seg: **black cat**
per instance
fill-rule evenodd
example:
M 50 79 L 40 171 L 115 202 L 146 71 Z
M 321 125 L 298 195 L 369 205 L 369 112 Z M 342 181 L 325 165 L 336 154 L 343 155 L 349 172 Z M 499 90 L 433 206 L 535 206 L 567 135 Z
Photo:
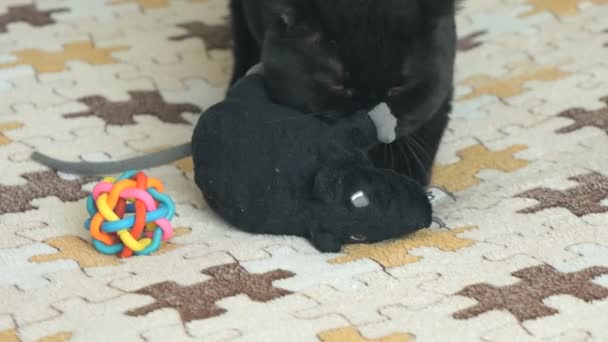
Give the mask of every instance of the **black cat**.
M 241 78 L 248 69 L 261 61 L 265 68 L 265 84 L 273 101 L 307 112 L 324 112 L 351 113 L 361 109 L 370 109 L 381 102 L 386 102 L 399 121 L 399 139 L 390 145 L 383 145 L 368 152 L 376 167 L 393 169 L 412 178 L 423 185 L 429 184 L 432 165 L 447 124 L 453 96 L 453 76 L 456 46 L 455 18 L 458 0 L 231 0 L 230 6 L 233 26 L 235 62 L 232 83 Z

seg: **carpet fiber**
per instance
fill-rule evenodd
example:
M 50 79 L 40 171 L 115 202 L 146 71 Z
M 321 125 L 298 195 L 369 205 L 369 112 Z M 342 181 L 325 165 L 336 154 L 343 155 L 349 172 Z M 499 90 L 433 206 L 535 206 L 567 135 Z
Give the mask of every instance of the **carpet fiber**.
M 607 341 L 608 335 L 608 160 L 605 150 L 608 136 L 608 0 L 467 0 L 458 18 L 459 46 L 455 108 L 433 173 L 435 214 L 445 222 L 399 240 L 373 245 L 352 245 L 335 254 L 319 254 L 304 239 L 244 234 L 223 223 L 209 210 L 194 184 L 191 159 L 145 171 L 149 176 L 161 179 L 176 203 L 175 236 L 152 255 L 122 259 L 97 253 L 83 224 L 87 218 L 86 197 L 97 180 L 52 172 L 28 158 L 34 150 L 69 160 L 118 160 L 187 142 L 200 112 L 222 98 L 232 63 L 225 0 L 0 0 L 0 341 L 319 341 L 323 342 L 486 341 Z

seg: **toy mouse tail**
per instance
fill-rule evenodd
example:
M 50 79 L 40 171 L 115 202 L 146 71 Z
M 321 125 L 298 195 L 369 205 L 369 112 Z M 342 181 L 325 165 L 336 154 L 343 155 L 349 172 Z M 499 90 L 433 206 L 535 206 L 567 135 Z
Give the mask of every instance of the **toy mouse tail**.
M 130 170 L 140 170 L 163 165 L 188 157 L 192 155 L 191 146 L 190 142 L 161 151 L 132 158 L 118 161 L 90 162 L 73 162 L 63 161 L 38 152 L 33 152 L 31 156 L 32 160 L 37 162 L 57 171 L 73 174 L 84 175 L 104 175 L 124 172 Z

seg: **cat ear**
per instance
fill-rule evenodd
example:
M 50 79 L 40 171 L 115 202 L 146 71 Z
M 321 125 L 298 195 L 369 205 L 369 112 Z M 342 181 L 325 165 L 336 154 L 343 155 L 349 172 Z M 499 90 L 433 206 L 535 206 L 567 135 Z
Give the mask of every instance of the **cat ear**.
M 462 2 L 461 0 L 418 0 L 419 5 L 423 13 L 426 18 L 432 20 L 447 15 L 453 15 L 460 6 Z
M 288 29 L 294 26 L 295 24 L 295 17 L 292 13 L 288 13 L 287 12 L 280 14 L 280 16 L 279 16 L 284 27 Z
M 268 11 L 276 20 L 278 17 L 278 21 L 281 27 L 285 29 L 290 28 L 295 24 L 296 19 L 294 6 L 291 0 L 270 0 L 267 4 Z

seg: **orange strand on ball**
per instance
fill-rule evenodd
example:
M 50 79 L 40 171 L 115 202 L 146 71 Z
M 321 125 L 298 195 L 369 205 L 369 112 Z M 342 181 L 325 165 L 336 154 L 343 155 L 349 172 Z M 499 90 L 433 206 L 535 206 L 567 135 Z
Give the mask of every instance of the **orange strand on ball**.
M 140 200 L 136 198 L 135 203 L 135 223 L 131 233 L 134 238 L 138 240 L 140 239 L 145 227 L 146 223 L 146 208 L 144 203 Z M 140 171 L 135 175 L 136 187 L 142 190 L 146 190 L 147 181 L 147 177 L 144 173 Z M 127 258 L 133 255 L 133 251 L 125 245 L 119 256 L 122 258 Z

